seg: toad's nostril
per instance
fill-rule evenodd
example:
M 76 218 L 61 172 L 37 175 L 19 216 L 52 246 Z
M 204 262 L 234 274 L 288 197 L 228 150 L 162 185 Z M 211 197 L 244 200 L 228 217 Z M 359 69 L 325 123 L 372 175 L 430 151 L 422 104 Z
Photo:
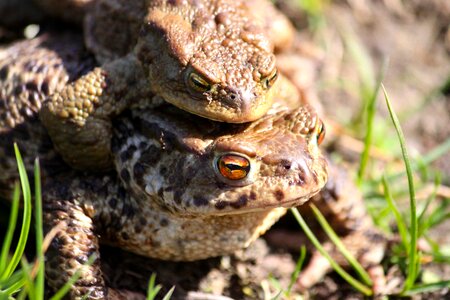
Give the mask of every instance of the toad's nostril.
M 280 165 L 286 170 L 290 170 L 292 166 L 292 162 L 290 160 L 284 159 L 280 161 Z

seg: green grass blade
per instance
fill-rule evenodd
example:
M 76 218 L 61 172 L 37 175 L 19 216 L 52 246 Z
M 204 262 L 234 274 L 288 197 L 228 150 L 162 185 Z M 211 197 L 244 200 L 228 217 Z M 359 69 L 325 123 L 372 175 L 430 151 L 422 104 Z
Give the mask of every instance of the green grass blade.
M 286 294 L 289 295 L 290 295 L 291 291 L 293 286 L 297 280 L 299 274 L 302 268 L 304 261 L 306 257 L 306 247 L 304 246 L 303 245 L 300 249 L 300 255 L 297 261 L 295 269 L 291 276 L 290 282 L 287 289 Z
M 6 268 L 8 260 L 10 248 L 12 241 L 17 222 L 18 212 L 19 209 L 20 193 L 19 185 L 17 183 L 14 188 L 12 205 L 10 214 L 8 227 L 5 238 L 4 237 L 0 259 L 0 279 L 4 279 L 8 277 L 5 273 Z
M 418 237 L 422 236 L 425 231 L 429 228 L 429 223 L 430 225 L 429 219 L 425 219 L 425 215 L 430 205 L 436 198 L 438 188 L 441 182 L 441 180 L 440 173 L 437 173 L 435 178 L 433 191 L 432 191 L 431 195 L 428 196 L 424 206 L 421 212 L 418 217 Z
M 377 100 L 381 84 L 385 74 L 388 64 L 388 59 L 384 59 L 382 67 L 379 73 L 376 83 L 376 87 L 368 100 L 367 106 L 367 110 L 366 115 L 367 115 L 365 127 L 366 128 L 366 132 L 364 140 L 364 148 L 361 154 L 359 168 L 357 174 L 357 180 L 359 187 L 362 183 L 364 173 L 366 169 L 367 165 L 369 159 L 370 149 L 372 142 L 374 118 L 376 113 L 376 100 Z
M 290 210 L 298 222 L 304 232 L 319 252 L 328 260 L 330 264 L 337 273 L 345 280 L 356 289 L 362 293 L 367 296 L 371 296 L 373 294 L 370 288 L 369 288 L 354 278 L 341 267 L 332 258 L 326 251 L 314 235 L 296 208 L 291 208 Z
M 397 133 L 405 165 L 407 175 L 410 198 L 410 211 L 411 215 L 410 228 L 410 249 L 408 259 L 409 261 L 407 278 L 404 287 L 403 292 L 409 290 L 413 285 L 417 276 L 418 271 L 417 266 L 417 242 L 418 234 L 417 213 L 416 204 L 414 183 L 412 175 L 412 170 L 410 161 L 403 132 L 398 119 L 392 107 L 384 85 L 382 85 L 383 91 L 388 109 L 393 123 Z
M 408 254 L 409 252 L 409 241 L 407 228 L 399 211 L 394 201 L 391 193 L 390 190 L 388 182 L 385 176 L 383 175 L 382 179 L 382 183 L 383 185 L 385 198 L 391 211 L 394 215 L 399 233 L 403 244 L 407 252 Z
M 159 285 L 155 285 L 156 277 L 156 273 L 152 273 L 150 277 L 147 292 L 147 300 L 153 300 L 159 292 L 161 288 L 161 286 Z
M 276 295 L 273 297 L 269 299 L 271 300 L 279 300 L 283 293 L 283 289 L 279 280 L 272 276 L 274 275 L 270 274 L 268 279 L 269 279 L 270 284 L 274 287 L 276 291 L 278 291 Z M 268 294 L 270 294 L 270 292 L 268 289 Z M 268 297 L 263 297 L 266 299 L 268 299 Z M 263 284 L 261 282 L 261 288 Z
M 38 159 L 36 159 L 34 167 L 35 189 L 35 202 L 34 213 L 35 211 L 36 248 L 38 267 L 36 278 L 36 285 L 35 291 L 38 299 L 44 299 L 44 274 L 45 270 L 44 255 L 42 246 L 43 242 L 43 232 L 42 209 L 42 203 L 41 182 L 40 165 Z
M 412 296 L 416 294 L 420 294 L 435 291 L 441 289 L 450 288 L 450 280 L 445 280 L 447 281 L 442 281 L 433 283 L 423 284 L 414 286 L 406 292 L 403 294 L 407 296 Z
M 8 278 L 4 280 L 0 281 L 0 286 L 3 287 L 8 287 L 15 283 L 14 282 L 18 281 L 24 276 L 23 274 L 23 270 L 19 269 L 21 270 L 19 270 L 15 272 Z
M 427 219 L 427 228 L 433 227 L 438 225 L 445 221 L 450 219 L 450 212 L 446 212 L 445 210 L 438 210 L 438 207 Z M 440 208 L 442 208 L 441 205 Z
M 23 290 L 19 291 L 19 293 L 16 299 L 17 300 L 25 300 L 26 298 L 27 292 L 26 294 L 26 289 L 21 289 Z
M 422 155 L 421 162 L 419 163 L 413 162 L 411 166 L 411 167 L 413 171 L 417 171 L 420 167 L 422 165 L 429 165 L 433 162 L 449 152 L 450 152 L 450 138 L 448 138 L 442 143 L 431 150 L 423 156 Z M 391 181 L 401 177 L 405 174 L 404 173 L 403 171 L 401 172 L 395 173 L 387 177 L 388 181 Z
M 1 279 L 8 277 L 13 273 L 19 263 L 24 251 L 26 243 L 29 233 L 31 221 L 31 195 L 30 188 L 26 171 L 25 167 L 18 148 L 17 144 L 14 144 L 15 153 L 18 167 L 24 201 L 23 217 L 21 230 L 16 250 L 13 255 L 10 262 L 6 268 L 4 273 Z
M 446 154 L 450 151 L 450 138 L 447 138 L 445 141 L 430 151 L 424 156 L 422 158 L 422 162 L 427 165 L 431 163 Z
M 324 230 L 327 235 L 330 239 L 336 246 L 340 252 L 346 259 L 357 273 L 366 285 L 372 286 L 373 283 L 369 275 L 350 252 L 346 248 L 340 239 L 335 232 L 328 223 L 323 215 L 314 204 L 310 204 L 310 208 L 311 207 L 316 218 Z
M 21 262 L 21 266 L 24 271 L 23 274 L 24 274 L 25 284 L 25 289 L 27 290 L 28 296 L 30 300 L 36 300 L 35 286 L 34 283 L 33 279 L 31 275 L 31 267 L 29 263 L 27 261 L 25 257 L 22 257 Z
M 25 284 L 25 276 L 22 271 L 20 274 L 14 281 L 7 285 L 8 286 L 4 291 L 4 293 L 8 295 L 12 295 L 18 292 Z
M 172 286 L 172 287 L 163 298 L 162 300 L 169 300 L 171 298 L 173 293 L 175 289 L 175 286 Z

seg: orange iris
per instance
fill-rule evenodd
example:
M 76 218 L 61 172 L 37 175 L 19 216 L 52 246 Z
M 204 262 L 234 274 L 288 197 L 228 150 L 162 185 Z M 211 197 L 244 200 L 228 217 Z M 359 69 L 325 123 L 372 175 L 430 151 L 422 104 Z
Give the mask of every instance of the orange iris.
M 250 163 L 248 159 L 244 157 L 236 155 L 228 154 L 223 156 L 217 161 L 219 172 L 220 170 L 221 175 L 230 180 L 240 180 L 246 177 L 250 170 Z
M 318 145 L 320 145 L 323 141 L 325 137 L 326 131 L 325 126 L 321 120 L 320 123 L 318 130 L 317 141 Z

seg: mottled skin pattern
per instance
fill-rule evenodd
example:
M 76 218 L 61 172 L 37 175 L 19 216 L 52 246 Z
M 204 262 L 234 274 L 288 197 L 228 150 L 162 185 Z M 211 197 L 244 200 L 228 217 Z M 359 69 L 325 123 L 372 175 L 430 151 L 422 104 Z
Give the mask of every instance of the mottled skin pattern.
M 45 17 L 51 16 L 78 23 L 84 22 L 85 35 L 88 48 L 96 54 L 98 60 L 102 62 L 123 56 L 132 50 L 138 38 L 139 29 L 146 12 L 147 2 L 154 2 L 150 0 L 135 0 L 131 1 L 125 0 L 0 0 L 0 24 L 11 26 L 39 22 Z M 245 5 L 251 8 L 248 12 L 263 28 L 277 51 L 287 48 L 292 44 L 294 29 L 287 18 L 268 0 L 246 0 Z
M 50 92 L 59 89 L 58 82 L 68 82 L 93 68 L 93 61 L 80 46 L 81 42 L 76 35 L 55 35 L 17 43 L 0 51 L 0 161 L 2 169 L 0 176 L 1 192 L 11 189 L 11 181 L 17 177 L 11 143 L 18 142 L 29 169 L 36 154 L 41 157 L 43 175 L 47 182 L 44 192 L 45 222 L 47 231 L 59 225 L 59 231 L 47 253 L 47 279 L 53 287 L 61 286 L 93 254 L 98 254 L 100 242 L 115 245 L 143 255 L 172 260 L 191 260 L 230 253 L 247 245 L 275 222 L 285 211 L 285 207 L 303 203 L 324 185 L 326 178 L 326 164 L 317 147 L 317 136 L 320 124 L 316 115 L 305 108 L 289 109 L 279 105 L 270 111 L 270 115 L 250 124 L 235 125 L 218 123 L 196 117 L 166 105 L 154 110 L 129 112 L 114 122 L 113 146 L 114 162 L 118 174 L 95 175 L 70 171 L 54 152 L 46 132 L 36 118 L 42 99 Z M 367 216 L 360 195 L 342 173 L 332 168 L 332 175 L 339 180 L 329 180 L 319 196 L 313 197 L 315 203 L 343 238 L 344 243 L 366 266 L 378 263 L 383 253 L 382 240 Z M 133 297 L 128 293 L 124 295 L 105 286 L 99 259 L 90 267 L 83 267 L 83 276 L 72 288 L 70 296 L 76 298 L 89 292 L 92 299 Z M 244 155 L 251 163 L 251 168 L 244 180 L 230 181 L 219 174 L 215 158 L 229 152 Z M 300 285 L 308 287 L 315 283 L 330 267 L 315 253 L 314 258 L 300 278 Z M 336 255 L 333 247 L 327 246 Z
M 64 223 L 51 247 L 60 254 L 49 258 L 49 283 L 59 287 L 91 255 L 98 252 L 98 242 L 111 244 L 139 254 L 160 259 L 188 261 L 228 254 L 245 247 L 268 229 L 290 207 L 303 204 L 324 186 L 327 178 L 327 165 L 318 148 L 318 135 L 321 124 L 315 113 L 304 107 L 294 110 L 284 110 L 262 118 L 249 125 L 230 125 L 211 122 L 168 107 L 163 110 L 136 111 L 118 120 L 115 125 L 113 148 L 116 166 L 122 185 L 112 176 L 81 177 L 71 176 L 67 181 L 53 182 L 47 191 L 44 206 L 46 224 L 52 227 Z M 216 167 L 218 159 L 226 154 L 246 157 L 251 164 L 247 176 L 240 180 L 231 180 L 224 177 Z M 86 293 L 86 287 L 101 294 L 105 288 L 100 281 L 98 266 L 93 266 L 80 283 L 74 287 L 74 293 Z
M 139 37 L 139 32 L 149 4 L 154 5 L 158 5 L 158 1 L 139 0 L 130 2 L 125 0 L 98 0 L 91 10 L 87 11 L 85 23 L 85 31 L 86 43 L 89 49 L 95 53 L 98 60 L 104 62 L 123 56 L 131 52 Z M 236 21 L 236 17 L 251 18 L 250 22 L 256 23 L 264 32 L 277 51 L 287 48 L 291 45 L 293 37 L 294 29 L 287 18 L 279 11 L 278 11 L 270 1 L 262 0 L 249 0 L 245 1 L 237 1 L 234 5 L 243 7 L 244 16 L 241 12 L 238 16 L 220 15 L 219 18 L 226 18 L 231 25 Z M 230 1 L 213 1 L 209 4 L 216 6 L 215 10 L 219 10 L 226 11 Z M 64 1 L 56 0 L 60 2 L 71 2 L 74 0 L 68 0 Z M 110 43 L 113 39 L 117 43 Z
M 145 106 L 149 107 L 164 100 L 192 113 L 214 120 L 233 123 L 249 122 L 259 118 L 267 112 L 280 90 L 290 90 L 285 95 L 294 99 L 298 98 L 298 94 L 289 81 L 278 74 L 275 64 L 274 45 L 269 36 L 267 22 L 270 17 L 255 15 L 245 1 L 225 1 L 221 0 L 207 1 L 149 1 L 99 0 L 94 10 L 86 19 L 86 44 L 104 64 L 49 98 L 41 110 L 41 119 L 48 130 L 56 147 L 68 163 L 78 169 L 105 169 L 111 166 L 110 146 L 111 130 L 110 119 L 128 107 Z M 124 54 L 119 59 L 104 59 L 105 52 Z M 273 8 L 264 10 L 268 13 L 276 9 L 267 3 L 262 6 Z M 123 32 L 123 35 L 111 36 L 112 32 Z M 114 46 L 123 44 L 127 45 L 125 50 Z M 119 18 L 111 18 L 111 14 L 123 16 Z
M 55 151 L 46 131 L 39 121 L 37 114 L 45 97 L 63 88 L 65 84 L 70 82 L 91 70 L 94 66 L 94 60 L 82 46 L 82 36 L 73 34 L 45 35 L 33 40 L 16 43 L 6 48 L 0 48 L 0 170 L 0 194 L 8 198 L 10 188 L 17 176 L 16 167 L 13 150 L 13 143 L 17 142 L 25 161 L 25 165 L 32 169 L 32 161 L 36 156 L 40 157 L 41 164 L 45 167 L 43 171 L 49 174 L 54 174 L 66 167 Z

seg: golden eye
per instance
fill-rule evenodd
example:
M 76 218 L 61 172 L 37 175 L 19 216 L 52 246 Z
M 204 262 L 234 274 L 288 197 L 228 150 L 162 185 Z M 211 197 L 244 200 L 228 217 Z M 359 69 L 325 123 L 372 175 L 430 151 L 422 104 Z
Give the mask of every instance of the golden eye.
M 188 76 L 188 83 L 191 88 L 198 92 L 202 92 L 201 93 L 209 91 L 211 88 L 211 84 L 198 74 L 193 72 L 190 72 Z
M 319 126 L 318 124 L 317 135 L 317 142 L 319 146 L 323 141 L 325 137 L 326 131 L 325 126 L 321 120 Z
M 270 75 L 262 79 L 262 82 L 265 89 L 268 89 L 273 86 L 273 85 L 276 81 L 277 80 L 278 74 L 277 70 L 275 69 Z
M 221 175 L 227 179 L 232 180 L 242 180 L 247 176 L 250 171 L 250 161 L 245 157 L 234 154 L 225 154 L 220 157 L 217 161 L 217 168 Z

